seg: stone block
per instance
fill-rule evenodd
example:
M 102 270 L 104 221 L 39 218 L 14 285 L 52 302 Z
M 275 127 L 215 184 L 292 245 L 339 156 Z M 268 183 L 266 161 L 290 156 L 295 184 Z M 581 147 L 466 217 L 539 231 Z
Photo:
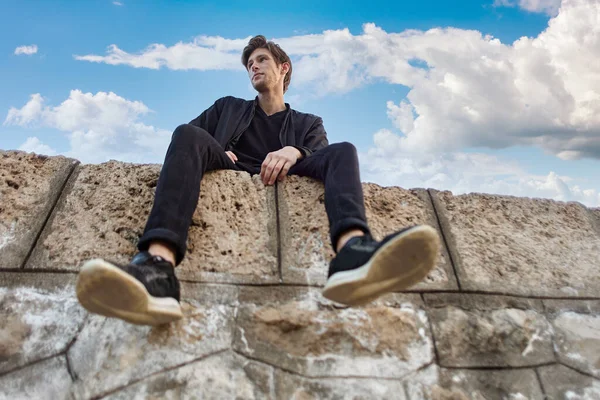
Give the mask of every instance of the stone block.
M 533 369 L 505 370 L 465 370 L 440 368 L 440 384 L 432 390 L 432 400 L 502 399 L 511 400 L 543 400 L 544 396 Z
M 0 151 L 0 268 L 9 269 L 17 269 L 22 267 L 35 242 L 60 195 L 65 182 L 78 161 L 60 156 L 56 157 L 50 157 L 17 151 Z
M 83 324 L 86 314 L 77 302 L 72 286 L 48 291 L 30 286 L 0 287 L 0 373 L 4 373 L 52 356 L 62 353 L 75 338 Z
M 565 399 L 572 400 L 587 400 L 600 399 L 600 381 L 586 375 L 581 374 L 569 368 L 559 364 L 548 366 L 538 368 L 539 374 L 543 388 L 548 400 L 561 400 Z
M 563 363 L 575 369 L 594 376 L 600 379 L 600 314 L 586 314 L 569 311 L 560 312 L 552 321 L 554 329 L 554 345 L 559 360 Z
M 557 314 L 564 311 L 571 311 L 583 314 L 600 314 L 600 299 L 596 300 L 570 299 L 544 299 L 543 302 L 545 311 L 550 314 Z
M 312 378 L 314 379 L 303 378 L 299 376 L 282 372 L 278 374 L 277 385 L 277 398 L 284 399 L 291 399 L 314 400 L 320 399 L 329 400 L 349 398 L 349 399 L 388 398 L 403 400 L 407 399 L 402 383 L 398 380 L 370 379 L 354 379 L 332 378 L 324 379 Z
M 453 196 L 451 192 L 440 192 L 431 190 L 433 198 L 457 272 L 462 289 L 530 296 L 576 297 L 595 296 L 600 292 L 600 275 L 596 272 L 600 261 L 600 237 L 597 233 L 592 216 L 581 203 L 566 203 L 543 199 L 536 199 L 480 194 Z
M 425 294 L 424 298 L 428 308 L 427 312 L 432 324 L 433 334 L 439 357 L 440 366 L 449 367 L 514 367 L 533 366 L 554 361 L 552 341 L 552 328 L 543 314 L 541 300 L 523 299 L 495 296 L 455 294 Z
M 34 364 L 14 372 L 0 376 L 0 399 L 5 400 L 18 400 L 41 399 L 64 400 L 71 399 L 70 388 L 71 390 L 72 380 L 69 374 L 65 356 L 61 355 Z
M 331 245 L 329 225 L 324 203 L 324 186 L 320 181 L 290 175 L 283 184 L 278 184 L 278 203 L 279 207 L 282 254 L 282 278 L 285 283 L 293 283 L 323 286 L 326 281 L 329 263 L 335 254 Z M 367 221 L 374 237 L 379 240 L 385 236 L 407 226 L 415 224 L 427 224 L 439 230 L 437 219 L 427 191 L 420 189 L 407 190 L 397 187 L 384 187 L 371 183 L 363 183 L 363 189 Z M 412 290 L 431 289 L 457 289 L 456 282 L 446 249 L 442 246 L 437 266 L 424 281 L 410 288 Z
M 137 243 L 143 232 L 154 201 L 154 196 L 161 165 L 139 165 L 111 161 L 103 164 L 82 166 L 69 184 L 68 188 L 27 265 L 28 268 L 78 271 L 83 263 L 92 258 L 104 258 L 123 263 L 127 263 L 137 251 Z M 216 171 L 207 174 L 202 181 L 199 202 L 191 222 L 188 239 L 188 254 L 176 271 L 179 278 L 193 281 L 258 283 L 278 281 L 276 223 L 274 200 L 274 188 L 264 187 L 258 178 L 252 178 L 246 172 L 226 171 Z
M 194 301 L 183 302 L 184 318 L 171 324 L 155 327 L 132 325 L 117 319 L 105 318 L 94 315 L 89 318 L 78 338 L 68 352 L 72 372 L 78 378 L 73 391 L 78 399 L 100 396 L 143 379 L 151 375 L 182 366 L 229 348 L 231 343 L 234 308 L 220 304 L 200 304 Z
M 273 384 L 273 367 L 247 360 L 243 357 L 231 352 L 223 352 L 166 372 L 153 375 L 152 376 L 104 398 L 108 400 L 127 400 L 191 398 L 212 399 L 275 399 L 272 392 Z
M 188 254 L 178 270 L 178 276 L 182 279 L 199 281 L 263 284 L 279 282 L 277 215 L 274 186 L 264 186 L 258 175 L 252 176 L 246 172 L 226 171 L 215 171 L 206 175 L 202 182 L 201 192 L 198 206 L 193 217 L 188 240 Z
M 289 297 L 281 290 L 272 297 L 273 301 L 262 295 L 257 303 L 247 301 L 258 293 L 253 289 L 249 295 L 240 290 L 240 308 L 237 316 L 233 345 L 234 349 L 248 357 L 308 377 L 335 377 L 354 376 L 384 378 L 400 378 L 431 363 L 434 357 L 427 318 L 423 310 L 406 300 L 400 307 L 389 307 L 382 304 L 385 299 L 368 307 L 339 309 L 330 302 L 324 301 L 316 289 L 300 291 L 294 289 Z

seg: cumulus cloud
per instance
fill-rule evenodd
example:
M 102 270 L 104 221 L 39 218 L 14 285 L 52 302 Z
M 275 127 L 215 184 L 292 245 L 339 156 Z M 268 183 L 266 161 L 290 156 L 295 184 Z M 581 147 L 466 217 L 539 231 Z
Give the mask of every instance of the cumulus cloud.
M 152 44 L 142 51 L 136 54 L 130 54 L 113 44 L 109 46 L 106 56 L 93 55 L 75 56 L 75 59 L 85 61 L 115 65 L 126 65 L 138 68 L 158 69 L 165 67 L 174 70 L 217 70 L 222 69 L 243 70 L 240 51 L 245 45 L 249 38 L 230 41 L 226 41 L 219 38 L 200 36 L 190 43 L 181 42 L 169 47 L 162 44 Z
M 161 162 L 169 142 L 171 132 L 146 125 L 139 120 L 142 116 L 152 111 L 141 102 L 128 100 L 113 93 L 99 92 L 95 94 L 72 90 L 68 98 L 57 106 L 47 106 L 41 94 L 34 94 L 26 104 L 19 109 L 12 107 L 8 113 L 3 125 L 12 125 L 28 127 L 48 127 L 67 132 L 71 149 L 65 154 L 87 163 L 103 162 L 112 159 L 124 160 L 132 162 Z M 30 138 L 21 146 L 31 151 L 47 152 L 53 150 L 42 144 L 35 138 Z
M 57 152 L 49 146 L 43 143 L 36 137 L 28 137 L 26 141 L 20 146 L 19 146 L 18 150 L 29 152 L 33 152 L 37 154 L 41 154 L 51 156 L 57 155 Z
M 20 46 L 15 49 L 14 54 L 17 55 L 32 55 L 37 53 L 38 49 L 37 45 L 33 44 L 35 45 L 27 46 Z
M 600 1 L 564 0 L 556 17 L 550 19 L 547 29 L 534 38 L 523 37 L 511 44 L 505 44 L 497 39 L 477 31 L 451 28 L 437 28 L 426 31 L 408 30 L 399 33 L 387 32 L 373 24 L 364 24 L 362 35 L 354 35 L 347 29 L 325 31 L 321 34 L 305 35 L 275 39 L 291 55 L 294 65 L 293 85 L 301 91 L 323 95 L 332 92 L 344 92 L 374 81 L 381 81 L 408 86 L 410 90 L 406 98 L 396 105 L 388 105 L 402 131 L 401 146 L 408 151 L 454 151 L 473 146 L 502 148 L 514 145 L 537 146 L 563 159 L 600 158 L 600 68 L 597 61 L 600 57 Z M 75 57 L 80 60 L 158 69 L 162 67 L 173 69 L 242 69 L 238 56 L 249 38 L 240 39 L 202 36 L 189 43 L 178 43 L 170 47 L 155 43 L 138 54 L 130 54 L 112 44 L 106 56 L 90 55 Z M 518 4 L 537 9 L 546 9 L 557 2 L 525 0 Z
M 122 3 L 118 1 L 113 1 L 113 4 L 119 6 L 123 6 L 123 3 Z
M 561 176 L 551 171 L 544 176 L 530 174 L 514 161 L 506 160 L 490 154 L 456 152 L 436 153 L 407 152 L 402 149 L 401 136 L 384 129 L 374 134 L 374 145 L 366 151 L 359 153 L 362 180 L 377 183 L 384 186 L 399 186 L 407 188 L 421 187 L 452 191 L 454 194 L 475 193 L 487 193 L 537 198 L 548 198 L 560 201 L 578 201 L 588 206 L 600 207 L 600 193 L 597 189 L 579 187 L 569 176 Z
M 553 16 L 557 15 L 562 0 L 495 0 L 493 5 L 497 7 L 501 6 L 508 7 L 518 7 L 531 12 L 544 13 Z

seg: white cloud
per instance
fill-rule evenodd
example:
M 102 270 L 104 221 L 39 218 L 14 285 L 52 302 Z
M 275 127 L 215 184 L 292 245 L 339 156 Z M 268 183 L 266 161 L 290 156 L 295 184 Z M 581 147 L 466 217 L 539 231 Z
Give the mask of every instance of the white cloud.
M 588 206 L 600 206 L 600 192 L 595 189 L 584 189 L 574 183 L 572 178 L 558 175 L 552 171 L 544 176 L 533 175 L 528 173 L 514 161 L 506 161 L 490 154 L 453 152 L 436 153 L 407 152 L 402 150 L 401 137 L 388 130 L 381 130 L 374 135 L 374 146 L 359 154 L 362 180 L 377 183 L 384 186 L 400 186 L 406 188 L 420 187 L 451 191 L 455 194 L 472 193 L 487 193 L 537 198 L 548 198 L 560 201 L 578 201 Z
M 556 16 L 560 7 L 562 0 L 495 0 L 493 5 L 499 7 L 497 6 L 514 7 L 519 7 L 528 11 L 533 12 L 541 13 L 545 13 L 551 16 Z
M 37 154 L 41 154 L 49 156 L 53 156 L 57 155 L 57 152 L 49 146 L 43 143 L 36 137 L 28 137 L 26 141 L 20 146 L 19 146 L 18 150 L 29 152 L 33 152 Z
M 119 6 L 123 6 L 123 3 L 122 3 L 118 1 L 113 1 L 113 4 Z
M 68 133 L 71 148 L 65 155 L 76 158 L 85 163 L 97 163 L 114 159 L 133 162 L 161 162 L 169 142 L 172 132 L 146 125 L 139 121 L 140 117 L 152 111 L 141 102 L 128 100 L 113 93 L 99 92 L 95 94 L 72 90 L 68 98 L 57 106 L 46 106 L 40 93 L 32 95 L 30 101 L 20 109 L 10 108 L 3 125 L 33 126 L 54 128 Z M 21 146 L 47 150 L 51 149 L 34 138 Z
M 14 54 L 17 55 L 32 55 L 38 53 L 38 48 L 36 44 L 29 46 L 20 46 L 15 49 Z
M 563 159 L 600 158 L 600 66 L 600 2 L 587 0 L 564 0 L 557 16 L 549 21 L 547 29 L 534 38 L 523 37 L 511 44 L 503 44 L 499 40 L 476 31 L 451 28 L 437 28 L 426 31 L 409 30 L 399 33 L 388 33 L 373 24 L 365 24 L 361 35 L 353 35 L 346 29 L 325 31 L 321 34 L 306 35 L 275 39 L 292 57 L 294 64 L 292 84 L 304 91 L 321 95 L 333 92 L 343 92 L 379 80 L 410 87 L 409 93 L 400 105 L 387 105 L 402 132 L 401 147 L 408 151 L 455 151 L 465 147 L 481 146 L 491 148 L 501 148 L 515 145 L 539 147 Z M 112 44 L 106 56 L 76 56 L 80 60 L 130 65 L 134 67 L 184 69 L 241 69 L 240 53 L 248 39 L 230 39 L 202 36 L 189 43 L 179 43 L 170 47 L 155 43 L 138 54 L 129 54 Z M 540 9 L 550 6 L 548 2 L 530 0 L 521 4 Z

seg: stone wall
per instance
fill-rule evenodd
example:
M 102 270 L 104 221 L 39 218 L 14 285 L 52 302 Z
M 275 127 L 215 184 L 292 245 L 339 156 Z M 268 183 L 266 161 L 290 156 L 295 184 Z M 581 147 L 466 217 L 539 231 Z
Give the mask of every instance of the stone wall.
M 589 209 L 578 203 L 478 194 L 455 196 L 449 192 L 363 184 L 368 221 L 377 238 L 409 224 L 426 223 L 438 229 L 443 240 L 437 267 L 424 281 L 404 293 L 392 293 L 363 308 L 346 308 L 325 299 L 320 294 L 333 252 L 330 246 L 322 183 L 305 178 L 291 177 L 274 187 L 264 187 L 258 177 L 235 171 L 216 171 L 205 176 L 189 236 L 189 254 L 176 272 L 182 283 L 183 320 L 160 328 L 136 326 L 86 313 L 77 303 L 73 286 L 82 261 L 98 256 L 126 262 L 133 254 L 152 204 L 160 166 L 110 162 L 99 165 L 80 165 L 76 160 L 9 151 L 0 154 L 0 398 L 53 399 L 237 398 L 308 399 L 600 399 L 600 209 Z

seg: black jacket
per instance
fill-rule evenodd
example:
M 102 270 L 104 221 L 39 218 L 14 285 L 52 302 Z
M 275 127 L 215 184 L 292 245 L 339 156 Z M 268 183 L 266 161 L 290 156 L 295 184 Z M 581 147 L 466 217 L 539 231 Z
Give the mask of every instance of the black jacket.
M 255 109 L 258 105 L 258 97 L 254 100 L 246 100 L 230 96 L 219 99 L 210 107 L 189 123 L 205 130 L 215 138 L 226 151 L 233 149 L 242 134 L 249 126 L 255 113 Z M 329 145 L 322 119 L 315 115 L 299 112 L 290 108 L 290 104 L 286 103 L 287 110 L 279 136 L 282 147 L 289 146 L 295 147 L 303 153 L 303 157 L 307 157 L 314 152 Z

